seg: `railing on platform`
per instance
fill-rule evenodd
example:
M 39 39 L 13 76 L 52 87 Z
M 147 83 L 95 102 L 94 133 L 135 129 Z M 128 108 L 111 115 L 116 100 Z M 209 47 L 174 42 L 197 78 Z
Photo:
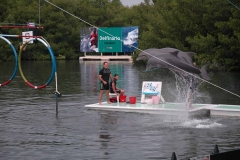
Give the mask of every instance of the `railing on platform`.
M 210 155 L 205 155 L 189 158 L 183 159 L 186 160 L 239 160 L 240 158 L 240 149 L 233 150 L 229 151 L 223 152 L 220 153 L 218 146 L 219 145 L 215 145 L 214 148 L 214 149 L 213 153 L 209 154 Z M 177 157 L 174 151 L 172 154 L 171 160 L 177 160 Z

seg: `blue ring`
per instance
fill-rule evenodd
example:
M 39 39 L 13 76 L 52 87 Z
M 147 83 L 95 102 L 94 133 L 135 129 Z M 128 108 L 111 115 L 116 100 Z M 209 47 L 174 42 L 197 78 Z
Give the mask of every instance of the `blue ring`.
M 12 81 L 15 76 L 17 72 L 18 68 L 18 56 L 16 51 L 13 45 L 12 44 L 10 45 L 14 53 L 15 61 L 15 68 L 13 74 L 10 79 L 10 81 L 11 79 Z
M 56 63 L 53 51 L 52 51 L 51 47 L 47 47 L 50 53 L 52 62 L 52 72 L 50 77 L 46 84 L 47 85 L 52 81 L 52 77 L 53 78 L 56 71 Z
M 1 40 L 2 39 L 9 44 L 14 54 L 15 60 L 15 68 L 13 73 L 11 77 L 8 81 L 9 81 L 7 84 L 11 82 L 14 78 L 17 72 L 18 68 L 18 56 L 16 51 L 14 47 L 10 41 L 4 37 L 2 36 L 0 36 Z M 2 84 L 1 86 L 3 86 Z

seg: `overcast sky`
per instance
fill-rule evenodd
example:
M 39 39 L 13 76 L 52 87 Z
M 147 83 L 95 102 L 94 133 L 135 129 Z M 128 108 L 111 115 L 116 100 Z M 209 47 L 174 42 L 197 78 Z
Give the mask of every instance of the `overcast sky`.
M 139 4 L 142 2 L 144 2 L 144 0 L 121 0 L 122 4 L 126 6 L 138 5 Z

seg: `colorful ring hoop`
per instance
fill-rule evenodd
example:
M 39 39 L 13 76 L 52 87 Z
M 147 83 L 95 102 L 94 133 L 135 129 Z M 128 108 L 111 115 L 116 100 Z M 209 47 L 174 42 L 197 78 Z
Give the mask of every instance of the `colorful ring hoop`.
M 51 75 L 49 79 L 44 85 L 40 86 L 35 86 L 28 81 L 27 80 L 24 75 L 22 71 L 21 64 L 21 57 L 23 48 L 25 48 L 27 44 L 31 41 L 36 40 L 34 38 L 29 39 L 22 47 L 21 47 L 18 58 L 19 64 L 19 69 L 21 76 L 27 85 L 31 87 L 32 88 L 37 89 L 41 89 L 46 87 L 51 81 L 54 76 L 54 75 L 56 71 L 56 63 L 55 59 L 54 54 L 49 44 L 45 41 L 39 38 L 36 38 L 36 39 L 44 44 L 47 48 L 50 54 L 52 63 L 52 70 Z
M 15 68 L 13 73 L 10 79 L 5 82 L 1 84 L 0 83 L 0 87 L 3 86 L 4 86 L 10 83 L 14 78 L 16 74 L 18 67 L 18 58 L 17 53 L 14 47 L 10 41 L 4 37 L 0 36 L 0 38 L 7 42 L 10 46 L 14 54 L 15 60 Z

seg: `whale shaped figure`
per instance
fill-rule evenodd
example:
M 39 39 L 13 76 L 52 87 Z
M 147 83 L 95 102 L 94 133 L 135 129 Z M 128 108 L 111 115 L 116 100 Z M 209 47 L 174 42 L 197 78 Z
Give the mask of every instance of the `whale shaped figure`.
M 197 74 L 201 75 L 202 78 L 206 80 L 211 80 L 206 71 L 206 66 L 204 66 L 200 69 L 195 67 L 193 64 L 192 57 L 195 53 L 193 52 L 184 52 L 180 50 L 173 48 L 164 48 L 160 49 L 153 48 L 145 50 L 139 54 L 137 60 L 148 60 L 147 62 L 147 66 L 146 70 L 150 70 L 154 68 L 168 68 L 178 73 L 186 76 L 186 74 L 182 71 L 176 68 L 179 68 L 185 71 L 193 74 Z
M 123 44 L 126 45 L 131 45 L 137 42 L 138 36 L 138 29 L 135 29 L 133 30 L 129 32 L 128 31 L 128 36 L 124 39 L 123 40 Z

